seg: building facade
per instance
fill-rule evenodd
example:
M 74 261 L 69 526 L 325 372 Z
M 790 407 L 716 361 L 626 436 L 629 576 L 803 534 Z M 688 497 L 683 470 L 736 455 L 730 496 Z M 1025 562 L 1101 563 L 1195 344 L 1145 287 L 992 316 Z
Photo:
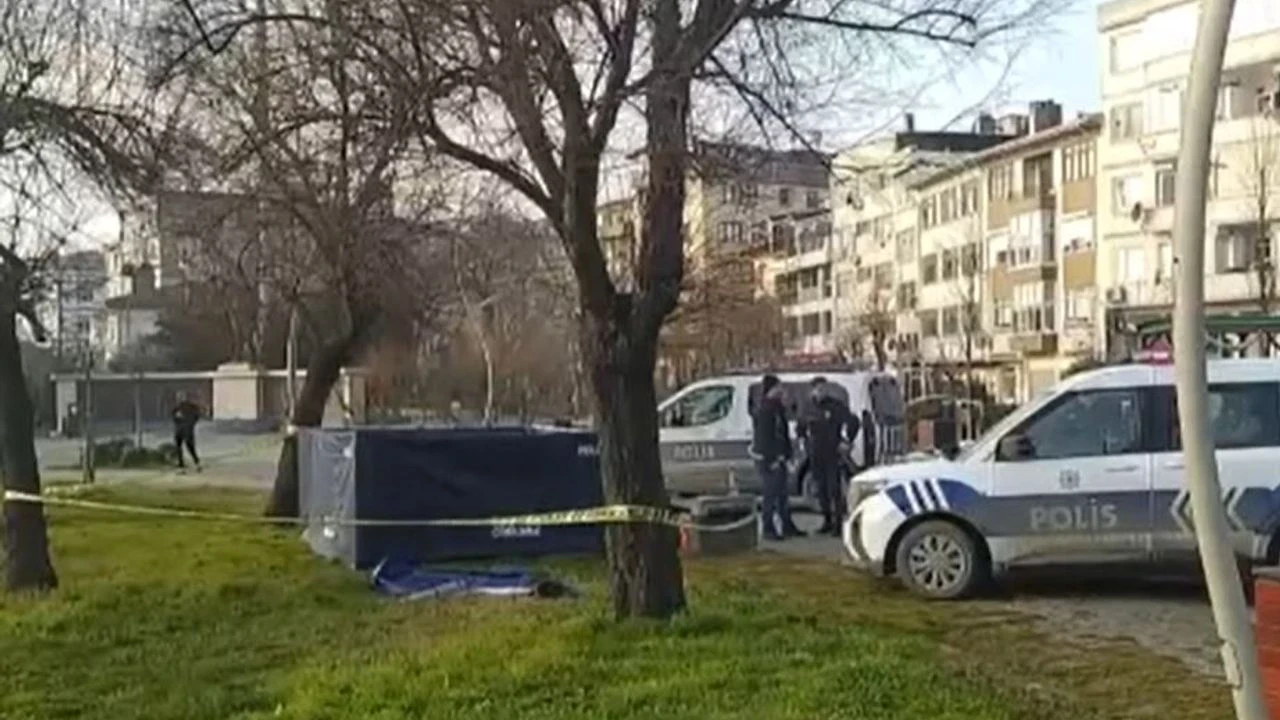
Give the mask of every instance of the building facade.
M 1093 325 L 1099 301 L 1094 281 L 1095 253 L 1096 141 L 1102 118 L 1089 114 L 1064 123 L 1060 106 L 1050 101 L 1033 102 L 1025 114 L 980 118 L 972 134 L 957 134 L 946 144 L 936 137 L 931 145 L 887 141 L 860 149 L 847 163 L 861 170 L 860 177 L 839 178 L 859 192 L 845 192 L 845 209 L 836 211 L 835 233 L 846 247 L 836 268 L 836 323 L 849 353 L 907 373 L 911 395 L 931 392 L 931 377 L 981 383 L 997 400 L 1020 401 L 1057 381 L 1069 366 L 1096 353 L 1098 345 Z M 868 162 L 877 150 L 882 162 Z
M 95 250 L 61 253 L 55 260 L 52 268 L 53 302 L 41 304 L 42 321 L 50 334 L 55 352 L 59 357 L 79 356 L 94 345 L 96 328 L 101 321 L 107 297 L 109 278 L 105 253 Z
M 1181 0 L 1115 0 L 1099 6 L 1098 18 L 1102 80 L 1102 103 L 1106 124 L 1099 140 L 1097 282 L 1106 304 L 1099 333 L 1112 356 L 1133 350 L 1144 325 L 1168 320 L 1174 296 L 1173 204 L 1181 118 L 1198 16 L 1198 3 Z M 1213 141 L 1210 198 L 1206 209 L 1205 292 L 1210 314 L 1271 313 L 1276 312 L 1273 245 L 1280 214 L 1280 13 L 1280 5 L 1272 0 L 1237 0 L 1226 51 Z

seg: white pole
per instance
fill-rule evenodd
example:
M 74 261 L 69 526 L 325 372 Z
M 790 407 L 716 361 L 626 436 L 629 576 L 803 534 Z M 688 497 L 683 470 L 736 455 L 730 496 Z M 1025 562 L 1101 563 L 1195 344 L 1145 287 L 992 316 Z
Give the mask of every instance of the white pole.
M 1267 717 L 1250 617 L 1228 533 L 1216 465 L 1213 437 L 1209 423 L 1204 310 L 1204 249 L 1207 176 L 1219 85 L 1234 0 L 1203 0 L 1184 109 L 1176 180 L 1174 237 L 1178 256 L 1173 348 L 1181 433 L 1195 531 L 1217 630 L 1222 641 L 1223 662 L 1238 720 L 1263 720 Z

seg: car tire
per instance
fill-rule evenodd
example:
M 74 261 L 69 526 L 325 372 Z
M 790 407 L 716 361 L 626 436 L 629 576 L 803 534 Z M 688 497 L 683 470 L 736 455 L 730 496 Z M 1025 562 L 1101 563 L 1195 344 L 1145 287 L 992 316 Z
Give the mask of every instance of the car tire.
M 909 530 L 898 544 L 895 556 L 895 569 L 900 580 L 910 591 L 927 599 L 948 600 L 966 597 L 983 587 L 989 574 L 989 562 L 969 533 L 954 523 L 943 520 L 925 521 Z

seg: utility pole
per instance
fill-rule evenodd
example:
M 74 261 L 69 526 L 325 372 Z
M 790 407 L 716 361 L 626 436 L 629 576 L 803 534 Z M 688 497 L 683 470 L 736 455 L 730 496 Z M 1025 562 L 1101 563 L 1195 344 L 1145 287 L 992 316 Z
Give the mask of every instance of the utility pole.
M 287 422 L 291 428 L 295 415 L 297 392 L 297 310 L 295 306 L 291 306 L 289 321 L 286 354 L 287 375 L 286 380 L 288 401 L 287 408 Z
M 84 396 L 81 402 L 81 430 L 83 437 L 82 480 L 83 484 L 93 484 L 96 478 L 95 458 L 94 413 L 92 375 L 94 360 L 94 352 L 91 345 L 86 344 L 85 348 L 83 381 L 84 385 Z
M 1207 180 L 1221 71 L 1235 0 L 1203 0 L 1183 115 L 1176 179 L 1174 233 L 1178 259 L 1175 313 L 1173 327 L 1177 398 L 1185 467 L 1193 514 L 1193 523 L 1217 629 L 1222 643 L 1222 657 L 1238 720 L 1264 720 L 1268 717 L 1257 663 L 1255 641 L 1235 555 L 1228 536 L 1209 417 L 1204 318 L 1204 246 Z

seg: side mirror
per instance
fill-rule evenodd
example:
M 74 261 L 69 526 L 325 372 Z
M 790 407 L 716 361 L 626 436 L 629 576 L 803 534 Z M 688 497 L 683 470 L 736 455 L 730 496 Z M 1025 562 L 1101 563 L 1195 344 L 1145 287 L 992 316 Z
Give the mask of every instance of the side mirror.
M 1022 435 L 1010 435 L 1001 439 L 997 448 L 997 460 L 1012 461 L 1034 458 L 1034 448 L 1029 439 Z

